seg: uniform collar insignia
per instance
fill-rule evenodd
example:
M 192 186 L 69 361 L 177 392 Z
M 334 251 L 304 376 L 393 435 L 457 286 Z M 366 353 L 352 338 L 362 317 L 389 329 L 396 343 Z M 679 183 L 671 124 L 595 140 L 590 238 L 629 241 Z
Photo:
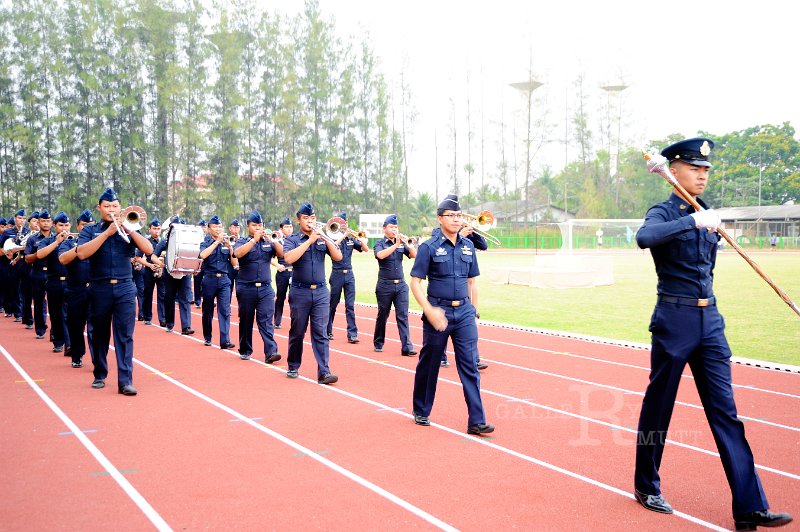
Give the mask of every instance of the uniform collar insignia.
M 687 207 L 687 205 L 682 203 L 679 207 L 681 210 L 685 210 Z

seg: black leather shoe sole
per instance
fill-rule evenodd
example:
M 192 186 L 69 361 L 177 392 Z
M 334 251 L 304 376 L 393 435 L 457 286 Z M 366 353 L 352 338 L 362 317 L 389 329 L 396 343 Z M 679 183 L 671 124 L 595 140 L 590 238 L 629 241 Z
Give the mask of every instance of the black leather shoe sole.
M 104 380 L 100 379 L 95 379 L 92 384 L 92 388 L 99 389 L 104 388 L 105 384 Z
M 414 414 L 414 421 L 417 425 L 426 426 L 430 426 L 430 422 L 428 417 L 420 415 Z
M 118 393 L 127 396 L 133 396 L 137 395 L 137 390 L 131 385 L 126 385 L 118 388 Z
M 280 360 L 281 360 L 282 356 L 278 353 L 274 353 L 265 358 L 266 363 L 271 364 Z
M 338 382 L 338 376 L 331 374 L 327 374 L 322 377 L 318 379 L 318 383 L 321 384 L 333 384 L 337 382 Z
M 224 343 L 226 344 L 221 344 L 220 347 L 222 349 L 232 349 L 236 345 L 232 343 Z
M 636 500 L 645 508 L 658 513 L 671 514 L 673 513 L 673 509 L 669 503 L 664 499 L 662 495 L 651 495 L 645 494 L 637 490 L 634 491 Z

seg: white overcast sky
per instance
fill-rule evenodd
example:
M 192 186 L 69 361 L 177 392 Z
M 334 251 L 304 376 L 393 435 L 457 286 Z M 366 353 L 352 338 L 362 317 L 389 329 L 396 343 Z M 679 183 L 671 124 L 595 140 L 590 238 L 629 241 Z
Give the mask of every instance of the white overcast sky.
M 718 135 L 762 124 L 780 124 L 787 121 L 800 128 L 800 32 L 798 26 L 800 7 L 789 0 L 742 3 L 713 0 L 647 2 L 642 0 L 578 1 L 496 0 L 492 1 L 408 0 L 401 2 L 374 0 L 319 0 L 323 13 L 334 18 L 338 34 L 344 37 L 368 34 L 388 81 L 397 80 L 403 61 L 418 115 L 414 128 L 414 149 L 409 161 L 410 183 L 415 190 L 436 194 L 433 184 L 437 166 L 433 147 L 435 134 L 438 138 L 439 197 L 444 195 L 451 149 L 448 145 L 450 97 L 456 102 L 457 115 L 461 117 L 459 137 L 466 139 L 467 71 L 473 123 L 472 161 L 480 166 L 480 110 L 482 106 L 486 140 L 484 148 L 485 175 L 493 174 L 499 159 L 496 138 L 501 114 L 519 113 L 524 103 L 509 83 L 526 80 L 530 57 L 534 78 L 545 83 L 535 94 L 534 120 L 546 109 L 554 140 L 564 139 L 565 101 L 573 102 L 573 82 L 582 72 L 593 109 L 592 125 L 597 130 L 600 110 L 607 97 L 600 86 L 623 83 L 629 86 L 621 95 L 623 114 L 621 130 L 622 143 L 637 146 L 672 133 L 694 136 L 700 129 Z M 534 167 L 549 166 L 556 172 L 564 166 L 565 145 L 553 143 L 536 157 Z M 302 8 L 302 0 L 262 0 L 262 7 L 292 15 Z M 466 146 L 459 143 L 459 168 L 466 162 Z

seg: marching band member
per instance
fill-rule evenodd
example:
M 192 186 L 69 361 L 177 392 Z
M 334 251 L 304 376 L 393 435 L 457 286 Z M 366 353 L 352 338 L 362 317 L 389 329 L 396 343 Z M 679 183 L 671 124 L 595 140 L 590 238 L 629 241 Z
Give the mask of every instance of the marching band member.
M 4 252 L 0 252 L 0 314 L 4 309 L 6 280 L 8 273 L 8 267 L 9 261 Z M 7 221 L 4 216 L 0 216 L 0 249 L 1 251 L 5 240 L 3 237 L 6 229 Z
M 367 238 L 357 239 L 345 233 L 343 237 L 339 239 L 338 247 L 342 252 L 343 257 L 341 261 L 332 261 L 332 268 L 329 280 L 331 293 L 330 309 L 327 330 L 328 338 L 333 340 L 332 327 L 336 309 L 344 290 L 347 328 L 347 339 L 349 343 L 358 343 L 358 331 L 356 323 L 354 307 L 356 288 L 351 259 L 353 251 L 364 252 L 369 251 Z M 337 216 L 347 221 L 346 213 L 342 212 Z
M 275 280 L 276 284 L 276 296 L 274 316 L 274 329 L 280 329 L 282 321 L 284 305 L 292 275 L 293 266 L 287 264 L 284 257 L 278 257 L 277 259 Z M 293 233 L 293 227 L 289 217 L 285 217 L 280 223 L 279 229 L 284 240 Z
M 48 311 L 51 325 L 51 336 L 53 344 L 53 352 L 61 352 L 65 350 L 65 356 L 71 356 L 70 349 L 70 339 L 66 325 L 67 317 L 64 302 L 64 295 L 67 271 L 58 259 L 57 249 L 61 243 L 65 241 L 69 233 L 71 225 L 69 218 L 64 212 L 59 212 L 53 218 L 50 234 L 38 241 L 36 255 L 37 261 L 43 261 L 45 265 L 46 277 L 45 290 L 47 298 Z M 44 220 L 40 220 L 40 224 L 44 230 Z
M 164 271 L 158 263 L 154 262 L 151 256 L 145 256 L 137 247 L 136 254 L 137 260 L 142 264 L 143 290 L 143 295 L 142 312 L 145 325 L 151 325 L 152 321 L 153 292 L 154 286 L 156 289 L 157 305 L 157 317 L 161 327 L 166 327 L 166 321 L 164 307 L 165 288 L 163 278 Z M 161 224 L 158 218 L 154 217 L 148 225 L 149 235 L 147 239 L 151 244 L 154 250 L 158 245 L 161 228 Z
M 237 283 L 237 301 L 239 308 L 239 353 L 242 360 L 248 360 L 253 352 L 252 339 L 252 327 L 255 319 L 264 345 L 265 362 L 271 364 L 281 359 L 274 337 L 273 320 L 275 295 L 271 285 L 271 272 L 270 267 L 271 257 L 283 255 L 283 246 L 278 242 L 273 242 L 265 232 L 261 215 L 258 211 L 252 211 L 247 220 L 248 238 L 239 239 L 235 244 L 234 255 L 239 261 L 239 273 Z
M 164 301 L 164 312 L 166 332 L 172 332 L 175 321 L 175 306 L 176 300 L 178 304 L 182 335 L 191 335 L 195 332 L 191 327 L 191 302 L 192 298 L 191 289 L 192 277 L 187 275 L 176 278 L 164 271 L 161 278 L 165 288 Z M 153 252 L 151 260 L 158 264 L 161 268 L 165 268 L 165 260 L 160 256 L 167 251 L 169 237 L 160 241 Z M 184 220 L 175 215 L 171 221 L 171 228 L 179 224 L 185 224 Z
M 202 281 L 204 273 L 204 265 L 193 277 L 193 300 L 196 308 L 201 308 L 202 296 Z M 198 226 L 202 228 L 204 235 L 204 239 L 208 236 L 209 232 L 207 227 L 207 223 L 205 219 L 199 219 Z
M 634 483 L 634 497 L 645 509 L 670 515 L 674 510 L 661 493 L 660 471 L 667 434 L 681 378 L 686 365 L 690 366 L 694 382 L 718 449 L 731 492 L 735 530 L 755 530 L 759 527 L 778 527 L 793 521 L 789 514 L 771 512 L 755 465 L 752 451 L 745 435 L 745 427 L 738 417 L 731 380 L 731 351 L 724 333 L 725 325 L 713 292 L 714 270 L 720 236 L 716 231 L 720 224 L 720 216 L 699 198 L 707 185 L 713 141 L 705 138 L 684 139 L 665 148 L 660 152 L 669 162 L 669 171 L 680 186 L 705 209 L 699 211 L 676 193 L 647 211 L 644 222 L 635 236 L 640 249 L 649 248 L 656 269 L 658 298 L 649 327 L 652 339 L 650 380 L 643 399 L 637 432 Z
M 119 216 L 120 208 L 119 198 L 114 190 L 109 188 L 99 197 L 97 209 L 100 213 L 100 223 L 85 226 L 78 237 L 78 259 L 90 259 L 90 303 L 93 332 L 94 375 L 93 388 L 103 388 L 108 374 L 107 356 L 112 328 L 118 369 L 118 393 L 131 396 L 138 393 L 132 384 L 133 334 L 136 321 L 136 290 L 133 284 L 130 258 L 137 246 L 146 256 L 153 252 L 150 242 L 136 231 L 128 232 L 121 224 L 119 229 L 114 220 Z M 126 242 L 118 233 L 120 229 L 129 234 L 130 242 Z
M 488 249 L 488 242 L 484 237 L 475 232 L 474 227 L 467 223 L 463 223 L 463 226 L 459 232 L 460 236 L 468 238 L 473 244 L 476 250 L 484 251 Z M 480 360 L 479 353 L 476 353 L 476 363 L 479 370 L 487 369 L 488 365 Z M 446 350 L 444 351 L 442 356 L 441 367 L 449 367 Z M 437 238 L 441 236 L 441 228 L 434 228 L 432 232 L 431 238 Z M 448 195 L 447 198 L 456 197 L 453 195 Z M 479 313 L 476 313 L 476 318 L 480 318 Z
M 233 255 L 233 248 L 230 242 L 223 234 L 221 220 L 215 215 L 209 219 L 207 235 L 200 246 L 200 257 L 203 261 L 202 294 L 202 327 L 204 339 L 204 345 L 211 346 L 213 315 L 216 298 L 217 311 L 220 333 L 220 349 L 230 349 L 236 346 L 230 342 L 230 323 L 231 309 L 230 305 L 231 297 L 230 293 L 231 283 L 228 277 L 228 266 Z
M 135 254 L 131 259 L 132 273 L 132 277 L 137 293 L 137 321 L 144 321 L 144 310 L 143 306 L 144 294 L 144 288 L 143 265 L 137 259 Z
M 94 363 L 92 340 L 93 336 L 93 329 L 89 316 L 89 274 L 90 264 L 88 260 L 80 260 L 77 255 L 77 245 L 78 239 L 66 239 L 58 247 L 58 261 L 66 267 L 66 287 L 64 291 L 64 298 L 66 309 L 67 334 L 70 339 L 70 355 L 73 368 L 82 368 L 82 358 L 86 351 L 86 346 L 88 342 L 91 359 Z M 77 228 L 79 235 L 87 225 L 95 222 L 90 210 L 86 209 L 77 218 Z M 87 332 L 88 341 L 84 341 L 83 329 Z
M 34 325 L 34 316 L 32 312 L 33 299 L 31 278 L 32 266 L 27 260 L 28 251 L 26 245 L 22 252 L 22 258 L 17 262 L 17 266 L 19 274 L 20 284 L 22 322 L 26 329 L 32 329 Z M 34 211 L 28 220 L 28 226 L 26 234 L 35 233 L 39 233 L 39 211 Z M 28 238 L 29 243 L 31 240 L 35 241 L 37 235 L 33 235 Z
M 20 260 L 15 264 L 11 264 L 11 259 L 9 261 L 6 280 L 6 284 L 4 288 L 4 298 L 3 305 L 6 317 L 14 316 L 14 322 L 22 322 L 21 286 L 21 265 L 24 261 Z M 11 239 L 17 244 L 30 230 L 24 226 L 26 219 L 26 214 L 24 209 L 19 209 L 14 215 L 12 220 L 13 226 L 5 231 L 0 241 L 4 245 L 7 240 Z M 24 251 L 24 248 L 18 246 L 11 249 L 19 252 Z
M 374 247 L 374 253 L 379 265 L 379 270 L 375 293 L 378 305 L 378 313 L 376 319 L 373 341 L 375 352 L 382 352 L 385 339 L 386 323 L 393 304 L 395 309 L 395 316 L 401 344 L 401 355 L 406 356 L 412 356 L 417 354 L 411 341 L 409 332 L 408 313 L 409 294 L 407 285 L 404 278 L 402 263 L 404 257 L 413 258 L 417 257 L 417 250 L 398 232 L 398 222 L 396 214 L 390 214 L 383 223 L 384 238 L 377 241 Z
M 442 353 L 446 346 L 448 338 L 452 338 L 455 354 L 455 359 L 468 411 L 468 434 L 483 434 L 493 432 L 494 427 L 486 423 L 480 392 L 480 375 L 475 362 L 477 349 L 478 333 L 475 320 L 477 291 L 474 287 L 475 279 L 480 273 L 472 241 L 459 235 L 461 209 L 456 195 L 450 195 L 438 205 L 437 216 L 442 234 L 437 238 L 431 238 L 421 244 L 418 255 L 411 271 L 411 291 L 423 310 L 423 346 L 416 370 L 413 397 L 414 423 L 425 426 L 430 425 L 429 417 L 434 401 Z M 421 281 L 428 278 L 427 295 L 423 292 Z
M 45 261 L 37 258 L 38 242 L 50 236 L 53 224 L 48 210 L 43 210 L 38 216 L 38 225 L 39 233 L 28 238 L 24 253 L 25 257 L 25 262 L 29 265 L 30 271 L 28 276 L 31 296 L 33 304 L 33 326 L 25 323 L 23 314 L 23 321 L 26 329 L 35 328 L 36 339 L 42 339 L 48 328 L 45 313 L 45 288 L 48 268 Z
M 300 231 L 287 237 L 284 242 L 284 256 L 286 263 L 293 267 L 289 300 L 291 321 L 289 337 L 287 378 L 297 378 L 302 360 L 303 340 L 310 321 L 312 350 L 318 365 L 317 375 L 319 384 L 332 384 L 338 381 L 338 377 L 329 370 L 329 340 L 325 330 L 327 325 L 330 301 L 330 293 L 325 282 L 325 256 L 329 254 L 332 260 L 342 260 L 342 251 L 328 239 L 322 239 L 315 229 L 316 217 L 314 207 L 309 203 L 305 203 L 297 210 L 296 217 Z
M 239 271 L 239 264 L 238 259 L 234 256 L 231 261 L 230 265 L 228 267 L 228 276 L 231 282 L 231 298 L 236 287 L 236 283 Z M 228 230 L 229 230 L 229 234 L 233 239 L 235 245 L 241 237 L 240 232 L 240 223 L 238 219 L 234 219 L 230 224 Z

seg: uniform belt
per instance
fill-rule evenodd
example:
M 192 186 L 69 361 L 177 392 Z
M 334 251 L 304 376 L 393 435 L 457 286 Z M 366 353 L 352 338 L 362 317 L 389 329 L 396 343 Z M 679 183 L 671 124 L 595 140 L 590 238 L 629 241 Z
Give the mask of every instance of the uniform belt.
M 399 284 L 399 283 L 403 282 L 403 279 L 380 279 L 379 277 L 378 281 L 381 282 L 383 282 L 395 284 Z
M 324 283 L 308 284 L 296 282 L 293 282 L 291 286 L 294 288 L 294 287 L 299 288 L 307 288 L 313 290 L 314 290 L 323 286 L 324 286 Z
M 658 295 L 658 302 L 673 303 L 682 305 L 699 307 L 716 306 L 716 298 L 713 296 L 709 298 L 701 299 L 697 299 L 662 295 Z
M 456 300 L 451 300 L 443 299 L 431 296 L 428 296 L 428 300 L 433 304 L 441 306 L 446 306 L 457 307 L 467 303 L 470 300 L 467 298 Z
M 260 282 L 253 282 L 239 281 L 238 284 L 240 285 L 249 286 L 251 285 L 256 287 L 260 287 L 271 284 L 270 283 L 270 281 Z
M 341 273 L 343 274 L 346 274 L 350 272 L 352 270 L 348 269 L 335 269 L 332 271 Z
M 291 271 L 293 270 L 293 266 L 286 266 L 285 271 Z
M 42 271 L 48 271 L 48 267 L 42 267 Z
M 94 282 L 104 284 L 115 284 L 127 282 L 132 281 L 132 279 L 103 279 L 98 281 L 94 281 Z
M 60 276 L 58 279 L 61 281 L 66 281 L 66 276 Z
M 218 273 L 214 273 L 215 277 L 219 278 L 224 277 L 222 276 L 227 274 Z

